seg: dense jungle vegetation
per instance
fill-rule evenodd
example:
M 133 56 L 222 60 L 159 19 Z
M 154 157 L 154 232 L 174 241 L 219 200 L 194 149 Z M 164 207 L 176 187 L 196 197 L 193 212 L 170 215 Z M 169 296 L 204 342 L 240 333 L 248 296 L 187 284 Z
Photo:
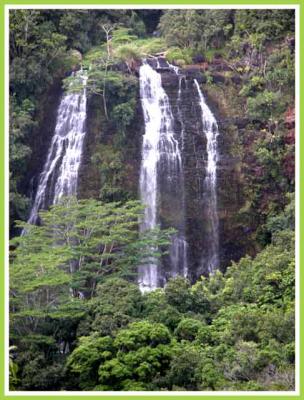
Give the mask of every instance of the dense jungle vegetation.
M 295 337 L 294 290 L 295 273 L 294 248 L 295 203 L 294 198 L 294 93 L 295 33 L 294 10 L 10 10 L 10 234 L 10 390 L 41 390 L 45 391 L 76 390 L 210 391 L 225 390 L 294 390 Z M 168 250 L 172 229 L 158 229 L 138 235 L 138 221 L 143 211 L 131 172 L 126 163 L 138 111 L 138 66 L 143 58 L 159 54 L 186 71 L 199 66 L 206 80 L 206 90 L 223 115 L 231 115 L 246 122 L 240 135 L 237 120 L 229 132 L 233 144 L 228 155 L 238 160 L 238 172 L 242 190 L 242 206 L 233 218 L 234 225 L 246 227 L 246 251 L 233 259 L 228 268 L 220 268 L 215 274 L 193 282 L 181 277 L 172 278 L 164 288 L 142 294 L 136 282 L 136 267 L 152 256 L 159 257 Z M 63 198 L 60 203 L 40 212 L 41 223 L 36 227 L 26 223 L 31 205 L 31 181 L 40 172 L 45 150 L 44 122 L 54 88 L 77 90 L 77 82 L 69 75 L 81 66 L 88 70 L 87 94 L 101 115 L 104 132 L 108 132 L 107 138 L 91 144 L 90 169 L 86 170 L 87 184 L 81 188 L 79 198 Z M 244 242 L 244 234 L 230 240 Z M 21 236 L 21 228 L 27 233 Z

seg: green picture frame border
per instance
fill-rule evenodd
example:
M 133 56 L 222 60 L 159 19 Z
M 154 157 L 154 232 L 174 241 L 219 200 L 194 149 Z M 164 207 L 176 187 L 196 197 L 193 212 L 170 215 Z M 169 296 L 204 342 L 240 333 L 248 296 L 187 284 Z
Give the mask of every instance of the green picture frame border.
M 192 0 L 188 3 L 184 0 L 99 0 L 10 0 L 0 0 L 0 53 L 1 57 L 0 68 L 0 181 L 1 185 L 0 192 L 0 220 L 1 224 L 0 231 L 0 399 L 8 399 L 15 400 L 31 398 L 45 400 L 55 399 L 70 400 L 77 398 L 110 400 L 111 399 L 134 399 L 153 400 L 161 398 L 168 400 L 198 399 L 203 400 L 211 399 L 216 400 L 228 398 L 234 398 L 241 400 L 257 398 L 266 400 L 304 399 L 304 370 L 303 366 L 304 354 L 304 272 L 300 270 L 304 268 L 304 151 L 304 51 L 303 47 L 304 39 L 304 0 L 231 0 Z M 6 176 L 7 155 L 5 150 L 8 145 L 8 133 L 6 129 L 5 116 L 7 112 L 5 105 L 5 22 L 5 6 L 16 5 L 105 5 L 131 5 L 153 5 L 157 6 L 172 5 L 200 5 L 205 6 L 222 5 L 241 6 L 252 5 L 272 6 L 281 5 L 291 6 L 295 5 L 299 6 L 299 41 L 298 45 L 300 62 L 297 117 L 296 121 L 299 125 L 299 133 L 296 145 L 296 166 L 299 174 L 297 184 L 296 193 L 298 208 L 296 226 L 298 230 L 298 263 L 299 276 L 297 281 L 299 297 L 297 305 L 299 320 L 298 342 L 299 350 L 298 366 L 299 372 L 299 394 L 259 395 L 255 393 L 241 394 L 229 393 L 222 395 L 197 394 L 193 395 L 187 393 L 178 395 L 170 394 L 141 395 L 101 394 L 92 395 L 63 392 L 62 395 L 49 392 L 39 395 L 23 394 L 5 394 L 5 372 L 7 367 L 5 363 L 5 350 L 6 342 L 5 331 L 7 327 L 5 323 L 5 310 L 6 306 L 5 295 L 7 290 L 5 282 L 5 261 L 7 254 L 6 244 L 8 211 L 8 198 Z

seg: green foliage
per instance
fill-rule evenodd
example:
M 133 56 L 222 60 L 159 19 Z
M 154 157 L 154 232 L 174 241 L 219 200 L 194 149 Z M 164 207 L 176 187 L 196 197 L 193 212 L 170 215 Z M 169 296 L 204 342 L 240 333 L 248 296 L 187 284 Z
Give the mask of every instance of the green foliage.
M 200 371 L 202 367 L 203 361 L 202 353 L 200 348 L 192 344 L 188 343 L 182 343 L 179 345 L 175 346 L 171 362 L 170 363 L 170 368 L 167 375 L 167 379 L 170 387 L 174 390 L 199 390 L 199 388 L 201 381 Z
M 114 150 L 112 145 L 100 145 L 95 149 L 95 153 L 92 157 L 92 163 L 97 166 L 101 177 L 101 183 L 100 198 L 105 201 L 111 201 L 119 199 L 123 199 L 126 195 L 121 189 L 122 183 L 124 179 L 124 165 L 121 152 Z
M 167 302 L 181 312 L 185 312 L 191 309 L 192 303 L 192 298 L 190 288 L 190 282 L 186 279 L 178 275 L 177 277 L 169 281 L 165 288 L 165 294 Z
M 11 332 L 21 341 L 22 335 L 39 334 L 45 331 L 46 319 L 50 319 L 58 326 L 57 320 L 70 320 L 76 324 L 85 314 L 87 307 L 84 297 L 90 298 L 94 295 L 97 283 L 109 276 L 131 276 L 139 263 L 143 264 L 152 257 L 156 260 L 161 254 L 158 248 L 168 246 L 170 232 L 147 232 L 139 238 L 136 228 L 143 207 L 135 201 L 124 204 L 101 203 L 95 200 L 77 200 L 73 198 L 67 198 L 49 210 L 40 212 L 41 226 L 20 223 L 26 233 L 22 236 L 15 238 L 11 243 L 18 246 L 13 250 L 10 278 L 11 305 Z M 105 321 L 100 321 L 101 310 L 96 302 L 94 311 L 96 316 L 93 326 L 106 330 Z M 120 319 L 125 311 L 120 309 L 112 316 L 112 324 L 118 323 L 117 327 L 122 325 Z M 139 300 L 139 293 L 136 286 L 135 294 Z M 63 338 L 67 337 L 68 333 L 63 333 Z M 126 323 L 131 320 L 127 316 Z M 108 314 L 103 309 L 102 314 Z M 130 313 L 128 308 L 125 313 Z
M 173 306 L 168 303 L 164 290 L 159 289 L 150 293 L 146 294 L 144 301 L 144 313 L 150 321 L 155 322 L 162 323 L 166 325 L 169 329 L 173 331 L 177 326 L 183 315 Z
M 266 77 L 267 83 L 277 90 L 283 91 L 282 90 L 286 91 L 286 87 L 290 90 L 294 88 L 295 76 L 295 68 L 294 55 L 291 50 L 288 46 L 283 45 L 279 52 L 274 52 L 270 56 L 268 61 L 268 65 L 266 71 Z
M 161 37 L 158 38 L 156 37 L 149 38 L 143 39 L 138 39 L 135 44 L 143 55 L 152 55 L 165 51 L 167 48 L 166 44 L 163 38 Z
M 287 205 L 282 213 L 275 215 L 270 215 L 267 219 L 266 225 L 268 230 L 273 234 L 275 234 L 278 232 L 290 229 L 290 230 L 294 230 L 295 228 L 295 200 L 294 195 L 292 192 L 289 197 L 290 197 L 290 203 L 288 204 Z
M 279 38 L 286 34 L 286 32 L 294 32 L 294 10 L 238 10 L 235 13 L 235 32 L 241 35 L 249 31 L 253 33 L 264 34 L 268 40 L 274 40 Z
M 270 245 L 254 259 L 246 258 L 230 267 L 225 275 L 218 273 L 211 278 L 204 278 L 191 287 L 183 278 L 171 279 L 165 288 L 142 296 L 136 288 L 122 281 L 111 281 L 101 286 L 96 299 L 96 310 L 113 315 L 120 311 L 130 318 L 127 326 L 115 326 L 114 331 L 113 350 L 106 361 L 99 360 L 98 381 L 96 375 L 96 368 L 88 367 L 94 377 L 94 390 L 220 390 L 224 388 L 231 390 L 270 390 L 274 387 L 286 390 L 294 385 L 291 370 L 294 360 L 294 317 L 293 302 L 294 294 L 290 290 L 293 285 L 294 265 L 286 267 L 293 258 L 291 234 L 287 237 L 284 231 L 280 231 L 286 239 Z M 187 302 L 191 298 L 191 311 L 196 310 L 195 318 L 187 310 L 189 306 L 182 308 L 181 303 Z M 92 325 L 92 331 L 105 332 Z M 113 299 L 113 292 L 117 293 L 117 304 Z M 182 294 L 181 300 L 177 300 L 175 293 Z M 214 301 L 217 307 L 210 307 L 209 303 Z M 208 323 L 204 322 L 206 314 Z
M 42 355 L 32 358 L 32 357 L 28 359 L 22 371 L 22 390 L 52 390 L 52 388 L 55 388 L 62 384 L 63 370 L 63 364 L 54 361 L 51 365 L 48 364 L 48 360 Z
M 102 203 L 93 199 L 87 200 L 77 200 L 73 198 L 66 198 L 56 205 L 52 207 L 50 211 L 40 211 L 41 226 L 33 226 L 23 223 L 19 224 L 26 230 L 27 234 L 14 239 L 13 243 L 19 244 L 14 253 L 14 261 L 11 279 L 13 289 L 32 293 L 51 286 L 59 287 L 69 281 L 75 293 L 85 290 L 91 298 L 98 282 L 109 274 L 113 274 L 129 276 L 140 263 L 144 263 L 152 257 L 159 257 L 161 253 L 157 250 L 158 246 L 165 246 L 169 244 L 170 230 L 162 232 L 158 230 L 151 232 L 147 231 L 139 237 L 137 229 L 138 221 L 143 209 L 138 201 L 130 201 L 124 204 L 116 203 Z M 54 304 L 54 299 L 47 297 L 47 303 Z M 27 267 L 27 276 L 24 277 L 25 264 Z M 54 249 L 50 255 L 49 248 Z M 59 243 L 57 237 L 62 238 Z
M 95 333 L 95 335 L 79 338 L 79 344 L 77 347 L 68 358 L 66 365 L 67 370 L 77 378 L 78 378 L 79 386 L 82 390 L 92 390 L 95 386 L 98 375 L 98 367 L 100 363 L 104 363 L 109 359 L 111 359 L 113 350 L 113 340 L 109 337 L 98 337 Z
M 113 335 L 118 330 L 140 316 L 142 311 L 143 303 L 141 294 L 137 285 L 119 278 L 112 278 L 105 281 L 104 283 L 97 286 L 96 296 L 92 301 L 90 308 L 94 317 L 91 325 L 91 329 L 98 332 L 103 335 Z
M 116 50 L 116 57 L 121 61 L 122 61 L 126 62 L 130 69 L 130 67 L 131 63 L 139 62 L 142 56 L 138 48 L 133 45 L 120 45 Z
M 285 104 L 282 101 L 281 94 L 278 92 L 274 92 L 266 90 L 264 92 L 260 93 L 254 98 L 249 98 L 247 103 L 248 105 L 248 113 L 251 118 L 256 119 L 260 119 L 263 121 L 269 121 L 270 123 L 274 122 L 274 118 L 275 118 L 281 115 L 285 108 Z
M 177 337 L 179 340 L 183 340 L 194 341 L 201 327 L 205 326 L 204 325 L 201 321 L 196 320 L 192 318 L 186 318 L 181 320 L 176 329 L 174 333 Z
M 161 18 L 159 26 L 168 46 L 176 46 L 182 48 L 202 49 L 206 50 L 210 47 L 221 47 L 224 42 L 229 36 L 232 29 L 232 25 L 230 21 L 230 17 L 231 11 L 227 10 L 166 10 Z
M 187 64 L 190 64 L 192 60 L 193 51 L 189 48 L 181 49 L 177 47 L 171 47 L 173 48 L 169 48 L 168 52 L 166 53 L 166 57 L 170 63 L 174 63 L 182 67 L 183 66 Z
M 292 230 L 288 237 L 284 232 L 276 234 L 280 237 L 282 233 L 286 243 L 279 242 L 275 245 L 271 245 L 258 255 L 254 261 L 248 257 L 242 259 L 238 265 L 234 264 L 228 269 L 227 276 L 226 287 L 224 288 L 225 298 L 226 302 L 229 298 L 233 304 L 233 299 L 242 299 L 243 302 L 256 303 L 262 306 L 269 304 L 277 304 L 281 306 L 283 301 L 286 305 L 294 300 L 294 293 L 290 290 L 293 284 L 290 285 L 292 277 L 294 276 L 294 240 Z M 245 286 L 249 283 L 250 290 Z
M 59 373 L 59 379 L 64 379 L 70 389 L 93 390 L 203 390 L 272 390 L 277 387 L 281 390 L 290 390 L 293 386 L 294 340 L 294 240 L 292 231 L 276 230 L 273 237 L 273 244 L 269 245 L 254 259 L 244 258 L 237 264 L 233 264 L 224 275 L 219 272 L 209 278 L 204 278 L 192 286 L 185 279 L 178 277 L 169 281 L 164 289 L 142 295 L 136 285 L 122 279 L 112 278 L 98 285 L 95 296 L 89 303 L 86 318 L 78 329 L 79 333 L 84 332 L 86 336 L 79 338 L 65 364 L 65 370 Z M 46 362 L 36 354 L 23 371 L 22 386 L 29 387 L 29 372 Z M 35 344 L 41 349 L 56 346 L 56 342 L 38 335 L 36 341 L 28 336 L 29 343 Z M 51 369 L 44 376 L 39 377 L 41 387 L 46 387 L 46 380 Z M 18 364 L 24 365 L 24 361 L 18 359 Z
M 11 111 L 9 124 L 10 130 L 9 150 L 10 154 L 10 171 L 15 171 L 14 175 L 10 174 L 10 214 L 12 218 L 10 220 L 10 227 L 12 231 L 15 217 L 24 218 L 26 214 L 28 206 L 28 199 L 18 191 L 18 187 L 19 186 L 31 155 L 31 149 L 27 142 L 32 133 L 33 129 L 38 125 L 34 118 L 35 105 L 31 100 L 27 98 L 19 105 L 15 96 L 10 98 L 10 105 Z
M 117 44 L 123 44 L 132 42 L 137 39 L 137 36 L 132 34 L 131 31 L 131 29 L 124 27 L 119 27 L 115 29 L 114 29 L 112 33 L 112 42 L 114 45 Z
M 101 384 L 107 385 L 112 384 L 116 388 L 126 389 L 125 381 L 128 380 L 127 389 L 132 391 L 132 385 L 129 380 L 134 380 L 143 384 L 147 387 L 151 386 L 151 380 L 157 379 L 158 375 L 165 371 L 169 363 L 172 351 L 170 344 L 171 338 L 168 330 L 163 324 L 152 324 L 146 321 L 131 324 L 128 329 L 124 329 L 119 332 L 114 342 L 117 349 L 117 353 L 116 358 L 102 364 L 99 369 L 99 380 Z
M 265 79 L 264 79 L 260 76 L 254 76 L 252 77 L 251 77 L 247 84 L 244 85 L 241 90 L 240 93 L 241 96 L 251 96 L 255 94 L 258 91 L 263 89 L 265 83 Z
M 136 103 L 134 98 L 133 98 L 128 102 L 122 103 L 114 107 L 112 112 L 112 116 L 115 121 L 115 123 L 121 130 L 124 133 L 127 127 L 130 124 L 134 117 Z
M 16 346 L 10 346 L 9 351 L 9 378 L 10 390 L 15 390 L 18 383 L 18 378 L 17 376 L 19 367 L 18 366 L 14 361 L 13 355 L 12 353 L 15 349 L 16 351 Z

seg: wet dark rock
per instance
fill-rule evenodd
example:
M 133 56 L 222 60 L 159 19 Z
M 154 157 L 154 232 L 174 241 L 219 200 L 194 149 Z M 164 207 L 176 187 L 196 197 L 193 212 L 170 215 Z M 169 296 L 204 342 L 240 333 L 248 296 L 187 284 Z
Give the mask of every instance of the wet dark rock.
M 223 59 L 221 54 L 217 52 L 215 52 L 213 58 L 213 60 L 222 60 Z
M 250 123 L 250 119 L 248 118 L 230 117 L 232 118 L 225 118 L 221 120 L 221 124 L 223 127 L 224 128 L 230 125 L 234 125 L 239 129 L 243 129 Z
M 238 75 L 236 74 L 231 77 L 231 81 L 235 84 L 239 85 L 242 81 L 241 77 Z
M 207 161 L 206 139 L 202 126 L 201 112 L 197 90 L 194 84 L 194 79 L 203 84 L 203 92 L 207 103 L 218 121 L 220 133 L 218 140 L 219 157 L 218 168 L 218 201 L 220 248 L 220 263 L 223 270 L 229 265 L 231 260 L 237 260 L 245 253 L 246 237 L 233 219 L 242 204 L 242 191 L 239 181 L 239 156 L 233 152 L 234 140 L 238 139 L 237 132 L 246 127 L 250 120 L 244 118 L 223 116 L 223 111 L 218 108 L 218 104 L 208 96 L 208 87 L 205 76 L 199 66 L 179 70 L 183 78 L 164 72 L 162 75 L 162 82 L 170 101 L 175 123 L 174 130 L 179 141 L 181 141 L 182 131 L 184 136 L 183 153 L 186 199 L 186 237 L 189 247 L 189 256 L 188 260 L 190 280 L 195 281 L 200 275 L 208 273 L 204 268 L 204 260 L 206 256 L 210 238 L 208 222 L 209 218 L 206 212 L 203 188 Z M 168 226 L 171 214 L 164 208 L 161 213 L 163 224 Z M 178 102 L 178 84 L 181 78 L 181 95 L 180 102 Z M 220 75 L 219 81 L 225 82 L 225 78 Z
M 31 157 L 28 166 L 26 175 L 23 181 L 22 192 L 30 196 L 29 192 L 32 188 L 35 193 L 35 191 L 39 175 L 42 171 L 55 129 L 57 116 L 57 112 L 63 91 L 62 89 L 60 80 L 56 80 L 50 87 L 44 96 L 40 100 L 41 105 L 39 108 L 39 113 L 36 117 L 37 125 L 33 132 L 33 137 L 36 139 L 31 141 Z
M 193 63 L 202 63 L 206 61 L 206 57 L 205 59 L 204 55 L 200 54 L 195 55 L 192 59 Z
M 231 71 L 231 68 L 225 63 L 224 62 L 214 65 L 212 65 L 212 69 L 215 71 Z
M 178 86 L 178 82 L 179 78 L 178 75 L 171 70 L 163 70 L 161 74 L 162 84 L 166 86 L 168 85 L 171 86 Z
M 186 76 L 188 80 L 189 79 L 195 79 L 200 83 L 206 83 L 207 80 L 205 75 L 200 66 L 194 67 L 193 65 L 193 67 L 182 69 L 180 71 L 181 74 Z
M 211 74 L 213 82 L 214 83 L 225 83 L 226 79 L 223 75 L 219 74 Z
M 118 71 L 124 73 L 128 73 L 130 72 L 126 63 L 122 62 L 120 63 L 118 63 L 112 66 L 112 70 L 114 71 Z

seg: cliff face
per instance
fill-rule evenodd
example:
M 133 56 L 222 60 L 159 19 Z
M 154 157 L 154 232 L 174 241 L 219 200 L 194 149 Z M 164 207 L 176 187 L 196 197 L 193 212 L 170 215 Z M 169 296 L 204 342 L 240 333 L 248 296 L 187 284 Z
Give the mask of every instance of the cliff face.
M 31 155 L 26 174 L 22 182 L 21 192 L 32 198 L 33 194 L 35 193 L 39 175 L 43 168 L 55 129 L 58 109 L 62 94 L 61 81 L 58 79 L 51 85 L 45 95 L 40 97 L 40 104 L 39 111 L 36 116 L 36 125 L 32 134 L 31 149 Z
M 142 137 L 144 133 L 144 125 L 138 90 L 135 108 L 134 117 L 123 136 L 118 130 L 113 120 L 107 120 L 104 114 L 102 103 L 100 97 L 96 96 L 89 97 L 87 108 L 87 117 L 86 126 L 87 132 L 85 140 L 81 166 L 79 174 L 78 196 L 81 198 L 87 198 L 91 197 L 111 201 L 119 201 L 127 199 L 134 199 L 138 198 L 138 188 L 141 154 L 141 147 Z M 113 189 L 111 193 L 104 188 L 109 186 Z
M 170 70 L 164 68 L 160 70 L 162 78 L 162 84 L 169 98 L 174 120 L 174 130 L 182 151 L 185 187 L 185 234 L 189 246 L 188 257 L 189 274 L 192 281 L 207 272 L 203 262 L 210 243 L 208 211 L 205 206 L 203 184 L 205 178 L 207 157 L 205 135 L 203 131 L 199 98 L 193 79 L 197 80 L 202 86 L 207 102 L 217 119 L 220 133 L 218 140 L 219 157 L 217 179 L 218 212 L 219 218 L 220 264 L 223 270 L 230 264 L 231 260 L 237 260 L 248 251 L 246 235 L 248 230 L 238 219 L 237 214 L 243 204 L 240 144 L 240 134 L 247 122 L 234 113 L 233 106 L 229 104 L 233 90 L 233 82 L 229 82 L 226 90 L 206 83 L 206 77 L 198 68 L 189 68 L 181 71 L 182 78 Z M 136 102 L 136 113 L 122 138 L 112 121 L 107 121 L 104 115 L 100 98 L 96 96 L 91 97 L 88 103 L 87 132 L 79 181 L 79 197 L 90 197 L 103 198 L 103 188 L 109 179 L 117 189 L 117 195 L 129 198 L 138 198 L 142 137 L 144 133 L 144 124 L 138 90 Z M 181 218 L 175 205 L 176 199 L 173 194 L 166 193 L 166 181 L 161 179 L 159 183 L 162 187 L 163 196 L 159 200 L 159 219 L 163 227 L 173 226 L 177 227 Z M 168 260 L 164 259 L 164 277 L 168 267 Z M 114 165 L 118 158 L 120 163 L 116 170 Z M 109 200 L 116 200 L 114 192 Z
M 162 74 L 163 85 L 170 99 L 175 121 L 175 129 L 180 140 L 182 130 L 184 130 L 184 143 L 183 156 L 185 183 L 186 223 L 186 238 L 189 245 L 189 270 L 191 279 L 195 280 L 201 275 L 207 273 L 204 263 L 210 243 L 210 229 L 209 224 L 210 218 L 204 197 L 204 190 L 203 185 L 206 174 L 207 155 L 206 148 L 206 138 L 202 126 L 201 111 L 198 94 L 194 84 L 193 78 L 201 83 L 206 100 L 217 120 L 219 126 L 217 180 L 217 194 L 219 225 L 219 255 L 221 268 L 225 270 L 232 260 L 237 260 L 247 252 L 246 227 L 242 226 L 238 220 L 237 214 L 244 202 L 242 190 L 241 156 L 238 152 L 240 144 L 239 137 L 241 133 L 236 123 L 240 126 L 247 122 L 233 115 L 233 105 L 230 103 L 231 116 L 226 114 L 229 110 L 229 100 L 232 89 L 232 82 L 228 85 L 227 91 L 215 86 L 206 83 L 206 76 L 198 69 L 191 68 L 180 71 L 183 76 L 181 83 L 180 99 L 178 100 L 179 77 L 172 73 L 166 72 Z M 213 92 L 218 92 L 216 97 L 211 96 Z M 218 97 L 222 98 L 222 102 L 217 101 Z M 174 207 L 171 213 L 175 212 Z

